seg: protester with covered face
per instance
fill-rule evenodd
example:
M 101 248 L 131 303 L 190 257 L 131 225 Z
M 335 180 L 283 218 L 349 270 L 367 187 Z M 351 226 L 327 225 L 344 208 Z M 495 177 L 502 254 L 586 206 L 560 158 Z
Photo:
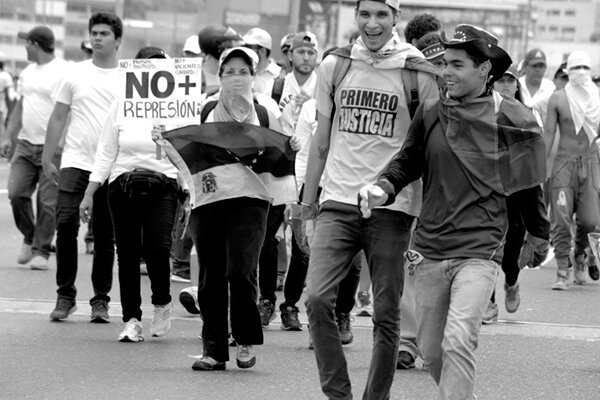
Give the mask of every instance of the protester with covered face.
M 555 256 L 557 264 L 557 274 L 556 281 L 551 288 L 555 290 L 567 290 L 570 283 L 570 267 L 574 269 L 574 283 L 583 285 L 586 281 L 586 268 L 592 280 L 598 280 L 598 270 L 595 259 L 588 244 L 587 234 L 596 231 L 600 222 L 600 205 L 598 201 L 598 178 L 600 172 L 597 137 L 600 120 L 600 101 L 598 89 L 591 79 L 591 58 L 586 52 L 576 51 L 569 55 L 566 70 L 569 80 L 563 89 L 557 91 L 551 96 L 548 106 L 548 112 L 544 129 L 547 153 L 553 148 L 554 143 L 558 140 L 558 146 L 549 183 L 550 187 L 551 208 L 553 212 L 552 241 L 555 247 Z M 576 226 L 574 239 L 572 231 L 573 222 Z

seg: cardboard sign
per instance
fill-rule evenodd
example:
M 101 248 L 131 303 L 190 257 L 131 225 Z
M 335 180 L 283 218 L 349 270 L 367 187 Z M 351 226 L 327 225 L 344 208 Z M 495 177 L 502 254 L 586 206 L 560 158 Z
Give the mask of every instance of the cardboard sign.
M 120 84 L 118 117 L 116 122 L 139 119 L 162 120 L 169 123 L 186 125 L 199 123 L 200 119 L 201 101 L 201 74 L 202 60 L 198 58 L 175 58 L 171 59 L 143 59 L 119 60 L 119 76 Z

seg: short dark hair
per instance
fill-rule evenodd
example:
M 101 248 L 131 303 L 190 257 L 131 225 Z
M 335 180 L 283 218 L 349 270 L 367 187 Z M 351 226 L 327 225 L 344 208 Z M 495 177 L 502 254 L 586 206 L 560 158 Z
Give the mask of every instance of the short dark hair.
M 115 14 L 102 12 L 99 12 L 92 15 L 89 20 L 88 27 L 88 32 L 91 33 L 92 28 L 94 25 L 103 24 L 110 26 L 116 39 L 121 39 L 123 32 L 123 25 L 121 19 L 117 16 Z
M 441 30 L 441 23 L 438 18 L 430 14 L 420 14 L 412 18 L 407 24 L 404 30 L 405 39 L 407 43 L 412 43 L 412 40 L 418 40 L 426 34 L 431 32 L 435 32 Z

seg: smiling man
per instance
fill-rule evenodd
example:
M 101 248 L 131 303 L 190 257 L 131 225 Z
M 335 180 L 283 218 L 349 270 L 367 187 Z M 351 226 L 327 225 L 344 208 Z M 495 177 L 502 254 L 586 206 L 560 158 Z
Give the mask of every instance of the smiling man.
M 43 169 L 47 177 L 58 184 L 58 194 L 56 215 L 57 231 L 57 268 L 56 279 L 58 287 L 56 308 L 50 315 L 51 320 L 63 320 L 76 310 L 77 243 L 79 225 L 79 208 L 95 158 L 97 144 L 108 114 L 109 107 L 116 97 L 118 86 L 118 66 L 117 51 L 120 46 L 123 28 L 121 20 L 112 13 L 97 13 L 91 16 L 88 26 L 93 52 L 92 58 L 74 65 L 65 76 L 56 95 L 56 103 L 49 120 L 42 158 Z M 95 296 L 89 301 L 92 309 L 91 322 L 108 322 L 108 294 L 112 286 L 112 272 L 114 260 L 114 240 L 113 227 L 107 199 L 107 185 L 105 184 L 94 194 L 93 215 L 94 250 L 92 272 L 92 282 Z M 66 133 L 60 170 L 51 162 L 66 127 Z
M 409 242 L 411 225 L 420 210 L 421 186 L 417 181 L 390 206 L 376 210 L 371 220 L 362 219 L 356 205 L 357 192 L 364 185 L 375 180 L 400 149 L 406 137 L 411 117 L 405 92 L 402 69 L 412 69 L 417 80 L 416 89 L 421 100 L 438 98 L 438 89 L 434 74 L 438 71 L 423 59 L 423 55 L 411 45 L 401 41 L 393 29 L 399 18 L 399 1 L 358 1 L 354 15 L 361 35 L 348 51 L 350 64 L 342 80 L 338 82 L 342 55 L 335 52 L 325 58 L 318 71 L 316 91 L 318 128 L 311 142 L 302 203 L 298 206 L 318 220 L 312 241 L 307 280 L 307 313 L 323 392 L 330 399 L 352 399 L 351 384 L 334 314 L 335 303 L 340 282 L 347 275 L 353 256 L 364 249 L 372 281 L 374 299 L 372 359 L 363 399 L 388 399 L 396 365 L 399 342 L 400 302 L 403 284 L 403 254 Z M 317 190 L 325 170 L 320 209 L 317 205 Z
M 512 62 L 507 53 L 497 45 L 498 39 L 481 28 L 464 24 L 456 27 L 454 37 L 447 41 L 442 34 L 442 42 L 445 48 L 443 76 L 447 84 L 448 97 L 437 102 L 427 102 L 417 110 L 403 148 L 374 185 L 367 185 L 360 189 L 360 205 L 363 216 L 373 218 L 380 207 L 390 204 L 405 192 L 407 185 L 419 178 L 423 179 L 423 207 L 413 238 L 413 250 L 408 251 L 409 272 L 415 278 L 416 313 L 418 330 L 417 343 L 430 373 L 439 387 L 438 399 L 472 399 L 475 373 L 475 352 L 484 309 L 495 285 L 507 227 L 506 195 L 541 184 L 545 177 L 544 146 L 540 128 L 530 110 L 514 99 L 503 98 L 491 90 L 492 83 L 499 79 Z

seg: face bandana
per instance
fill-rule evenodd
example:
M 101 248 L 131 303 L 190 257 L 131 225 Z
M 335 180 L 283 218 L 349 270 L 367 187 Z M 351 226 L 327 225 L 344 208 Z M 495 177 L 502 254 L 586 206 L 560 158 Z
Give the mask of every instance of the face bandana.
M 218 103 L 214 111 L 214 118 L 215 122 L 236 122 L 253 123 L 255 114 L 252 90 L 252 86 L 254 77 L 252 76 L 235 75 L 221 78 L 221 92 Z
M 590 71 L 583 69 L 573 69 L 568 71 L 569 81 L 564 88 L 566 95 L 577 135 L 583 129 L 591 145 L 594 142 L 600 122 L 600 99 L 597 87 L 592 81 L 590 75 Z

